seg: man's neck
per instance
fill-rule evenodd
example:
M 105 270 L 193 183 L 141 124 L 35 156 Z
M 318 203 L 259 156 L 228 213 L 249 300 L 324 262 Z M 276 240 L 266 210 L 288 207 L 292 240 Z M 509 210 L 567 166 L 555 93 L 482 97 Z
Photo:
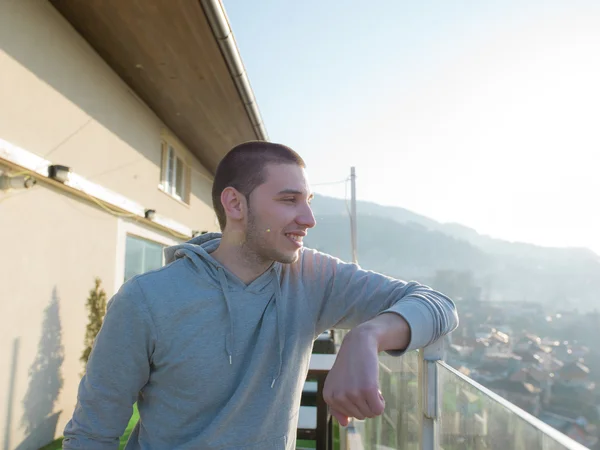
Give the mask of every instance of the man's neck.
M 222 238 L 218 248 L 210 254 L 214 258 L 246 284 L 249 284 L 265 272 L 273 262 L 261 260 L 255 255 L 249 253 L 243 243 L 231 243 L 228 239 Z

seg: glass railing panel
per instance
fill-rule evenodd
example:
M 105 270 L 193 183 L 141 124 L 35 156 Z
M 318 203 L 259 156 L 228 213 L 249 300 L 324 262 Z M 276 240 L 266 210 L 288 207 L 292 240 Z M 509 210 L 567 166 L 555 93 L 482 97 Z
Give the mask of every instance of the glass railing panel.
M 418 380 L 419 354 L 415 352 L 411 352 L 399 357 L 392 357 L 386 354 L 380 354 L 380 387 L 386 402 L 385 411 L 381 416 L 363 421 L 355 421 L 354 425 L 357 433 L 361 436 L 362 445 L 365 450 L 385 450 L 389 449 L 418 450 L 420 441 L 420 420 L 418 404 L 419 393 Z
M 440 394 L 442 395 L 440 416 L 438 425 L 440 446 L 445 450 L 509 449 L 514 450 L 582 450 L 584 447 L 511 403 L 490 391 L 443 363 L 439 363 L 438 367 Z

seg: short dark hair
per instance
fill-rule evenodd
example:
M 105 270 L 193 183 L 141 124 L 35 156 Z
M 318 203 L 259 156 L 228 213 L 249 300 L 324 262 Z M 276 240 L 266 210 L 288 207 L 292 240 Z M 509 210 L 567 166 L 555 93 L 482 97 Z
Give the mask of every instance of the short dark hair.
M 305 169 L 305 163 L 298 153 L 285 145 L 264 141 L 250 141 L 238 145 L 231 149 L 220 162 L 216 170 L 212 188 L 212 202 L 221 230 L 224 230 L 226 223 L 226 215 L 221 200 L 221 194 L 228 187 L 233 187 L 241 193 L 248 199 L 254 189 L 265 182 L 264 167 L 269 164 L 295 164 Z

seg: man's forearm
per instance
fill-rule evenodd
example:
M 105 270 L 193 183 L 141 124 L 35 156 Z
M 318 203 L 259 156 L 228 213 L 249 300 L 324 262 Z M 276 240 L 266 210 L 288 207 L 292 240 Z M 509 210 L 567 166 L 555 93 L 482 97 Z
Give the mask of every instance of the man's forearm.
M 360 339 L 372 340 L 374 345 L 376 345 L 378 352 L 393 350 L 403 350 L 407 348 L 410 342 L 411 332 L 409 324 L 403 317 L 398 314 L 389 312 L 381 314 L 374 318 L 354 328 L 351 333 L 355 335 Z
M 343 427 L 348 424 L 349 418 L 354 417 L 361 420 L 378 416 L 384 411 L 385 401 L 379 389 L 378 376 L 378 353 L 383 351 L 404 350 L 409 346 L 411 335 L 410 327 L 406 320 L 399 314 L 391 312 L 387 312 L 378 315 L 374 318 L 365 322 L 351 330 L 345 338 L 337 356 L 336 361 L 327 378 L 323 392 L 323 396 L 332 413 Z

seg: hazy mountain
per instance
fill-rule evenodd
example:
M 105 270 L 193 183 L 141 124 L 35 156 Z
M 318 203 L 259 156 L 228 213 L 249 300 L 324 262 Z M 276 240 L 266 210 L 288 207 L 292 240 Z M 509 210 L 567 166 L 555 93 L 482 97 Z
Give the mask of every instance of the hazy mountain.
M 475 230 L 459 224 L 443 224 L 403 208 L 382 206 L 369 202 L 358 202 L 358 253 L 360 266 L 405 279 L 415 279 L 426 282 L 441 290 L 449 285 L 448 279 L 454 277 L 454 284 L 470 284 L 481 289 L 481 298 L 536 301 L 567 309 L 575 307 L 589 309 L 600 306 L 600 257 L 590 250 L 577 248 L 568 249 L 543 247 L 521 243 L 513 243 L 478 234 Z M 349 222 L 346 201 L 318 195 L 312 203 L 319 225 L 310 232 L 306 241 L 307 245 L 347 260 L 351 259 Z M 473 292 L 465 286 L 466 291 Z

